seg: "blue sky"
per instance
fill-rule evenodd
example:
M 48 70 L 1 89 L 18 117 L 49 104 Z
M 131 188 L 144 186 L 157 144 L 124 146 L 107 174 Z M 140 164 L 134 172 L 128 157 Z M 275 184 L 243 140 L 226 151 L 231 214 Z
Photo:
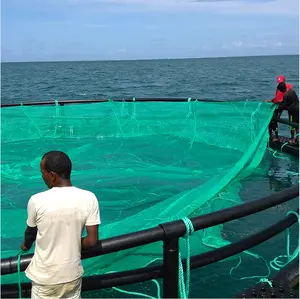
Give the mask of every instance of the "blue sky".
M 234 0 L 230 1 L 222 0 L 121 0 L 2 0 L 2 40 L 1 51 L 2 61 L 33 61 L 142 59 L 174 58 L 254 55 L 299 54 L 299 0 Z

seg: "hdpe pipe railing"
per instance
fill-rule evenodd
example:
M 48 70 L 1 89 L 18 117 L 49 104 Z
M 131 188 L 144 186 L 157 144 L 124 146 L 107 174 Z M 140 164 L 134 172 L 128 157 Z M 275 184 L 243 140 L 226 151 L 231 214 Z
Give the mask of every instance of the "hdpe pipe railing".
M 93 99 L 89 99 L 67 100 L 61 100 L 45 101 L 31 102 L 17 103 L 13 103 L 1 104 L 1 107 L 5 107 L 22 106 L 20 105 L 27 106 L 51 105 L 79 104 L 90 103 L 112 102 L 186 102 L 190 101 L 193 102 L 197 100 L 198 101 L 213 102 L 226 102 L 228 101 L 215 100 L 211 100 L 191 98 L 138 98 L 132 97 L 134 98 L 111 98 Z M 236 101 L 235 99 L 234 102 L 240 102 L 240 100 Z
M 285 124 L 291 126 L 295 128 L 299 128 L 299 124 L 294 122 L 292 122 L 286 119 L 276 118 L 276 121 L 279 123 Z
M 164 254 L 164 264 L 162 265 L 109 274 L 92 276 L 88 277 L 83 277 L 83 284 L 82 291 L 88 291 L 131 284 L 146 281 L 151 279 L 164 278 L 163 282 L 164 286 L 163 292 L 164 294 L 164 298 L 177 298 L 178 285 L 177 284 L 178 279 L 177 275 L 178 271 L 176 267 L 178 263 L 177 251 L 173 249 L 172 255 L 169 255 L 169 251 L 173 247 L 168 245 L 167 250 Z M 211 264 L 247 250 L 266 241 L 291 226 L 297 222 L 297 217 L 292 214 L 268 228 L 261 231 L 240 241 L 223 247 L 191 258 L 190 268 L 193 269 L 205 266 Z M 18 285 L 16 284 L 1 285 L 1 293 L 7 298 L 13 298 L 17 293 Z M 31 288 L 31 283 L 22 283 L 23 296 L 28 296 Z M 175 245 L 176 248 L 178 239 L 174 238 L 174 243 L 169 242 L 170 245 Z M 186 271 L 186 260 L 183 260 L 183 270 Z
M 161 97 L 153 98 L 139 98 L 135 97 L 121 98 L 116 98 L 110 97 L 112 98 L 89 99 L 64 100 L 37 101 L 31 102 L 26 100 L 26 101 L 19 103 L 10 103 L 2 104 L 1 102 L 1 107 L 27 106 L 55 105 L 61 105 L 61 106 L 69 104 L 99 103 L 108 102 L 196 102 L 194 101 L 203 102 L 222 102 L 220 103 L 229 102 L 247 102 L 244 100 L 220 100 L 212 99 L 190 98 L 187 97 L 183 98 L 165 98 Z M 290 108 L 284 110 L 291 110 Z
M 150 229 L 111 238 L 99 241 L 92 249 L 82 251 L 82 258 L 84 259 L 140 246 L 160 241 L 164 241 L 163 252 L 163 265 L 99 276 L 84 277 L 83 281 L 83 290 L 90 290 L 135 283 L 159 277 L 163 277 L 163 298 L 178 298 L 178 239 L 186 234 L 186 227 L 183 221 L 179 220 L 172 222 L 166 223 Z M 299 183 L 297 185 L 260 199 L 209 214 L 197 217 L 191 219 L 195 231 L 196 231 L 234 220 L 259 212 L 283 203 L 299 196 Z M 291 226 L 298 221 L 297 217 L 292 214 L 277 223 L 258 233 L 232 244 L 223 247 L 191 258 L 191 268 L 198 268 L 221 260 L 229 257 L 253 247 L 269 239 Z M 17 257 L 11 257 L 9 258 L 1 259 L 1 275 L 13 273 L 17 272 L 18 262 Z M 20 261 L 20 268 L 23 272 L 31 261 L 32 255 L 23 255 Z M 1 285 L 2 293 L 6 298 L 12 290 L 16 290 L 16 286 L 12 284 L 10 285 Z M 30 289 L 30 284 L 26 283 L 21 285 L 24 291 Z

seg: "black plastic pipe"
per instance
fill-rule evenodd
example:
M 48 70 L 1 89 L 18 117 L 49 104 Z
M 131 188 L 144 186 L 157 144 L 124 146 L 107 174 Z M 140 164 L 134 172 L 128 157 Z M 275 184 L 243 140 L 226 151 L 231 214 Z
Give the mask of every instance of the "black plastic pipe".
M 285 124 L 291 126 L 295 128 L 299 128 L 299 123 L 292 122 L 286 119 L 276 118 L 274 119 L 279 123 Z
M 276 275 L 269 279 L 272 284 L 272 288 L 267 282 L 260 282 L 254 285 L 235 296 L 232 298 L 299 298 L 299 286 L 299 259 L 296 259 L 282 269 L 278 271 L 277 275 Z
M 178 285 L 179 281 L 178 278 L 179 260 L 179 238 L 167 238 L 164 240 L 163 253 L 163 298 L 178 298 Z
M 128 97 L 126 98 L 110 98 L 92 99 L 88 99 L 66 100 L 57 100 L 57 104 L 59 105 L 72 104 L 95 103 L 107 102 L 111 101 L 116 102 L 172 102 L 188 102 L 189 97 L 179 98 L 168 98 L 170 97 L 165 98 L 161 97 L 155 98 L 140 98 Z M 51 101 L 26 102 L 22 103 L 15 103 L 1 104 L 1 108 L 10 107 L 14 107 L 23 105 L 24 106 L 31 106 L 52 105 L 56 105 L 55 99 Z M 195 102 L 193 101 L 206 102 L 246 102 L 243 100 L 222 100 L 202 99 L 190 98 L 190 101 Z
M 299 283 L 299 255 L 296 259 L 285 267 L 286 268 L 281 269 L 273 279 L 274 281 L 279 283 L 282 281 L 288 281 L 290 285 L 291 284 L 298 280 L 298 285 Z
M 229 208 L 218 211 L 205 215 L 194 218 L 192 222 L 194 227 L 194 230 L 198 230 L 217 225 L 234 220 L 259 212 L 278 205 L 290 200 L 299 196 L 299 184 L 295 185 L 295 186 L 285 189 L 263 198 Z
M 300 147 L 287 144 L 283 146 L 284 143 L 280 142 L 277 142 L 269 141 L 269 146 L 274 149 L 291 155 L 299 158 L 299 148 Z
M 282 220 L 263 230 L 251 236 L 241 240 L 233 244 L 233 247 L 231 244 L 214 250 L 212 255 L 211 253 L 212 251 L 202 254 L 200 259 L 191 259 L 194 265 L 190 268 L 196 268 L 208 265 L 235 255 L 258 245 L 271 238 L 275 236 L 289 227 L 298 222 L 298 218 L 293 214 L 286 217 Z M 294 211 L 299 214 L 299 210 Z
M 183 221 L 177 220 L 157 227 L 112 238 L 101 240 L 91 249 L 82 251 L 82 259 L 110 253 L 160 241 L 165 237 L 171 238 L 184 236 L 186 229 Z M 253 214 L 280 204 L 299 196 L 299 184 L 295 185 L 295 186 L 288 188 L 266 197 L 246 203 L 237 206 L 194 218 L 191 219 L 195 231 L 224 223 L 241 218 L 245 216 Z M 1 259 L 1 275 L 3 275 L 17 272 L 17 257 L 6 258 Z M 22 272 L 26 269 L 30 262 L 32 255 L 23 255 L 20 260 L 21 261 L 20 266 Z M 168 236 L 165 236 L 164 230 L 168 225 Z
M 235 255 L 258 245 L 280 233 L 297 222 L 299 220 L 293 213 L 275 224 L 259 232 L 239 241 L 211 251 L 195 256 L 191 258 L 191 269 L 199 268 Z M 115 286 L 119 286 L 141 282 L 162 277 L 164 273 L 163 265 L 151 267 L 109 274 L 83 277 L 83 285 L 82 290 L 85 291 L 96 290 L 104 288 L 109 288 Z M 14 283 L 15 284 L 7 284 L 1 285 L 1 293 L 4 298 L 16 298 L 18 291 L 18 284 Z M 31 283 L 22 283 L 23 296 L 27 296 L 31 287 Z M 186 272 L 186 260 L 183 260 L 183 268 Z M 296 213 L 300 213 L 297 209 Z
M 188 98 L 135 98 L 133 101 L 133 97 L 129 98 L 125 98 L 95 99 L 89 99 L 67 100 L 58 100 L 57 103 L 59 105 L 72 104 L 95 103 L 107 102 L 111 101 L 116 102 L 167 102 L 188 102 Z M 22 103 L 23 106 L 31 106 L 52 105 L 56 105 L 56 102 L 54 100 L 52 101 L 26 102 Z M 6 104 L 1 104 L 1 107 L 5 108 L 6 107 L 10 107 L 21 106 L 21 103 L 10 103 Z M 216 100 L 198 99 L 196 100 L 198 101 L 213 102 L 228 102 L 226 101 Z M 194 102 L 196 99 L 191 97 L 190 101 Z M 239 102 L 242 100 L 239 100 L 235 102 Z
M 136 247 L 153 243 L 158 241 L 162 241 L 164 237 L 164 231 L 160 226 L 148 229 L 135 232 L 134 233 L 126 234 L 110 238 L 100 241 L 93 247 L 87 250 L 82 250 L 82 258 L 84 259 L 97 256 L 101 254 L 105 254 Z

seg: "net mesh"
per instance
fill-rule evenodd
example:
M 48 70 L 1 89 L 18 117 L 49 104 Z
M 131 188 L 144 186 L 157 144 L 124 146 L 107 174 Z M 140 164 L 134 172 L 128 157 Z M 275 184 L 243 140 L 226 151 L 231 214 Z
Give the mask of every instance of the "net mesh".
M 258 102 L 196 102 L 171 103 L 113 102 L 86 104 L 77 104 L 61 106 L 21 106 L 2 109 L 2 158 L 1 165 L 2 187 L 2 215 L 1 219 L 2 257 L 16 255 L 22 242 L 27 216 L 26 208 L 29 196 L 46 189 L 41 177 L 39 166 L 42 155 L 49 150 L 62 150 L 70 156 L 73 164 L 72 181 L 74 185 L 94 192 L 98 198 L 101 211 L 101 224 L 99 230 L 99 235 L 101 239 L 152 227 L 164 222 L 206 214 L 241 203 L 239 196 L 239 180 L 250 174 L 258 165 L 264 155 L 268 138 L 267 130 L 273 111 L 269 104 Z M 84 260 L 85 275 L 98 274 L 132 269 L 142 267 L 162 259 L 162 242 Z M 228 243 L 222 236 L 222 224 L 196 233 L 191 238 L 191 255 L 198 254 Z M 17 274 L 2 276 L 2 283 L 17 282 Z M 181 246 L 182 256 L 185 257 L 184 246 Z

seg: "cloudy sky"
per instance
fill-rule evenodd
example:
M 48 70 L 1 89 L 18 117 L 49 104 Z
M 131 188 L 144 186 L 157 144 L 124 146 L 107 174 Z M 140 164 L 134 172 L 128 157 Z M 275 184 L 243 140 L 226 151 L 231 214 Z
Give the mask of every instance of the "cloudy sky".
M 2 43 L 1 47 L 2 61 L 33 61 L 142 59 L 173 58 L 284 54 L 299 54 L 299 0 L 150 0 L 2 0 Z

